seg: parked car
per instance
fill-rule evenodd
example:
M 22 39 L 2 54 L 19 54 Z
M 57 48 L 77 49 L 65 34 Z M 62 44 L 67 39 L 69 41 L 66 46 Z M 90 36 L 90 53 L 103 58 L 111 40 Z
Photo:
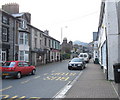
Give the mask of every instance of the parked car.
M 84 60 L 80 58 L 73 58 L 70 62 L 69 60 L 68 68 L 69 70 L 76 69 L 80 69 L 80 70 L 84 69 L 86 64 Z
M 89 54 L 87 53 L 80 53 L 78 57 L 82 59 L 85 59 L 83 60 L 87 63 L 89 63 Z
M 4 62 L 0 68 L 2 71 L 2 75 L 1 75 L 3 79 L 7 76 L 11 76 L 15 77 L 19 79 L 23 76 L 21 75 L 26 75 L 31 73 L 33 76 L 35 74 L 36 70 L 35 66 L 30 65 L 26 62 L 24 61 L 8 61 Z

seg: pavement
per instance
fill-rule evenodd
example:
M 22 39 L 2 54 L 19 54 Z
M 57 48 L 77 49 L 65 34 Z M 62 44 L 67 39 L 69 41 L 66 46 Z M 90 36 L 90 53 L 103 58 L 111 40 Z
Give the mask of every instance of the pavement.
M 117 83 L 116 85 L 113 81 L 109 81 L 105 79 L 105 74 L 104 74 L 102 69 L 101 69 L 100 65 L 92 63 L 91 61 L 88 65 L 87 63 L 87 67 L 84 69 L 82 74 L 81 75 L 76 81 L 73 85 L 67 92 L 65 95 L 64 99 L 71 98 L 86 98 L 85 100 L 88 98 L 101 98 L 100 100 L 102 99 L 107 100 L 107 99 L 112 100 L 120 100 L 119 97 L 118 93 L 117 92 Z

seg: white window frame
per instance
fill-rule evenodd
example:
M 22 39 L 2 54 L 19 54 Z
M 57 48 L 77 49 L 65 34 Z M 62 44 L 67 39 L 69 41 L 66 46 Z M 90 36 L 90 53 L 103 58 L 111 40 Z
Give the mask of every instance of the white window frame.
M 28 45 L 28 34 L 27 33 L 23 34 L 25 35 L 25 45 Z
M 19 43 L 20 45 L 28 45 L 29 39 L 28 39 L 28 34 L 27 33 L 23 33 L 21 32 L 19 33 Z M 22 40 L 23 42 L 21 42 Z M 21 35 L 21 34 L 23 34 Z M 22 35 L 23 35 L 23 36 Z M 22 36 L 22 37 L 21 36 Z
M 19 44 L 22 44 L 23 46 L 24 42 L 24 33 L 19 33 Z M 22 42 L 21 43 L 21 41 L 22 41 Z
M 29 51 L 25 51 L 21 50 L 19 52 L 19 60 L 22 61 L 27 61 L 28 63 L 29 59 Z M 23 52 L 23 55 L 21 55 L 21 52 Z M 23 57 L 23 59 L 20 58 Z
M 24 51 L 19 51 L 19 59 L 20 61 L 24 61 L 24 55 Z M 23 54 L 21 54 L 22 52 Z M 22 59 L 21 60 L 21 58 L 22 58 Z
M 6 27 L 2 27 L 2 37 L 2 41 L 8 41 L 8 29 Z M 3 40 L 3 36 L 4 34 L 5 38 Z M 3 31 L 3 30 L 5 30 L 5 34 Z
M 2 22 L 5 24 L 9 24 L 9 20 L 7 16 L 3 16 L 2 18 Z

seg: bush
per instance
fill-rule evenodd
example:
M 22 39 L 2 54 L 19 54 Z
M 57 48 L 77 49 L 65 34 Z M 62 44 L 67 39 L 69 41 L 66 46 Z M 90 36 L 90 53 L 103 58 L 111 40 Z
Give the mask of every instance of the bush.
M 68 53 L 64 53 L 63 55 L 62 53 L 62 58 L 63 60 L 68 59 L 70 59 L 70 54 Z

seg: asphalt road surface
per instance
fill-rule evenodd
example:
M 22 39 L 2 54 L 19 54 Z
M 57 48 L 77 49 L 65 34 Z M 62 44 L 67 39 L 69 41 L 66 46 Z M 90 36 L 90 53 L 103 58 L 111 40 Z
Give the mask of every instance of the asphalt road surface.
M 0 92 L 2 92 L 2 96 L 1 94 L 0 97 L 4 99 L 7 98 L 13 98 L 13 99 L 17 98 L 21 99 L 26 98 L 28 100 L 32 98 L 53 98 L 64 86 L 70 82 L 71 82 L 78 76 L 81 71 L 82 70 L 68 70 L 67 64 L 68 66 L 68 60 L 65 61 L 52 63 L 51 63 L 44 65 L 42 65 L 36 68 L 37 70 L 35 75 L 32 75 L 24 76 L 20 79 L 15 79 L 10 77 L 6 77 L 8 78 L 2 80 L 2 89 L 0 89 Z

